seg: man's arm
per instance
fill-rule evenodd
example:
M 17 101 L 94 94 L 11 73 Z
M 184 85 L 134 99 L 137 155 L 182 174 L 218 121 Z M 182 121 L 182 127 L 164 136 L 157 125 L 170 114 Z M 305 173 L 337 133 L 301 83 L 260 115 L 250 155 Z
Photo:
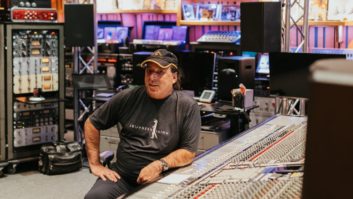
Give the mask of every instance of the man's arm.
M 168 165 L 169 168 L 174 168 L 184 166 L 190 164 L 193 160 L 196 154 L 185 149 L 177 149 L 166 156 L 162 158 Z M 159 177 L 163 170 L 163 168 L 160 160 L 156 160 L 149 164 L 141 170 L 141 171 L 137 180 L 137 182 L 141 184 L 144 183 L 149 183 L 155 181 Z
M 171 168 L 179 167 L 187 165 L 191 163 L 196 154 L 185 149 L 179 149 L 175 151 L 174 151 L 162 159 L 166 161 L 170 169 Z
M 95 128 L 89 118 L 88 118 L 85 123 L 84 128 L 86 151 L 90 168 L 93 175 L 100 177 L 104 182 L 107 178 L 108 179 L 115 182 L 120 178 L 119 174 L 114 171 L 111 170 L 101 164 L 99 155 L 100 151 L 99 152 L 100 138 L 100 134 L 99 130 Z

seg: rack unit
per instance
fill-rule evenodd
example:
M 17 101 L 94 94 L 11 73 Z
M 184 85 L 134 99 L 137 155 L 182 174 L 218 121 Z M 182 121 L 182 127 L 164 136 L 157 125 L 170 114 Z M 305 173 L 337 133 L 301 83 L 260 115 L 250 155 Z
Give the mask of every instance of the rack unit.
M 63 26 L 60 24 L 27 24 L 13 23 L 5 25 L 7 51 L 6 53 L 7 65 L 6 70 L 7 84 L 6 91 L 7 95 L 6 99 L 7 115 L 6 125 L 7 127 L 7 146 L 8 144 L 7 157 L 14 173 L 17 164 L 25 161 L 29 161 L 38 157 L 40 148 L 42 144 L 59 140 L 63 138 L 64 128 L 64 78 L 63 47 Z
M 1 74 L 0 81 L 0 162 L 5 161 L 6 159 L 6 147 L 5 138 L 6 140 L 5 133 L 5 114 L 6 112 L 4 104 L 5 104 L 5 81 L 4 83 L 5 78 L 4 76 L 5 72 L 4 61 L 3 56 L 0 56 L 0 76 Z M 4 25 L 0 23 L 0 55 L 4 55 Z

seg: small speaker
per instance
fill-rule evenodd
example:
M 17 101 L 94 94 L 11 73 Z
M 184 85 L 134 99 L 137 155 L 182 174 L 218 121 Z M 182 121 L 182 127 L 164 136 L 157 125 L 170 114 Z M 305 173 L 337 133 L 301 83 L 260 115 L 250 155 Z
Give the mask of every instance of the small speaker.
M 95 25 L 94 18 L 94 9 L 93 4 L 65 4 L 64 10 L 65 16 L 65 45 L 70 47 L 77 46 L 94 46 L 94 23 Z
M 250 57 L 233 56 L 229 57 L 222 57 L 218 58 L 218 100 L 230 101 L 232 100 L 231 91 L 232 89 L 239 88 L 239 84 L 241 83 L 245 85 L 245 87 L 250 89 L 254 88 L 255 80 L 255 58 Z
M 242 51 L 269 52 L 281 52 L 281 2 L 247 2 L 245 3 L 241 3 L 241 47 Z

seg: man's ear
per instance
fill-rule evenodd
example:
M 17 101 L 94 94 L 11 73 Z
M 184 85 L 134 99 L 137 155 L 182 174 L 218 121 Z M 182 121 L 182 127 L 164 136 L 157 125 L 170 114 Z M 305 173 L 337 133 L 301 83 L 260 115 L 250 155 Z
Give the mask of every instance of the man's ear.
M 174 85 L 177 81 L 178 77 L 177 73 L 172 73 L 173 77 L 173 83 Z

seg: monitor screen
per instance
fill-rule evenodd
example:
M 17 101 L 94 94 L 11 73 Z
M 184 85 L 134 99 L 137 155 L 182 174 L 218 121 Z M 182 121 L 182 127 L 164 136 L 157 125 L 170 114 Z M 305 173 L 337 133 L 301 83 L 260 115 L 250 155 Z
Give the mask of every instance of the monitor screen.
M 310 65 L 316 61 L 321 59 L 338 58 L 345 58 L 345 55 L 331 54 L 323 54 L 301 53 L 281 53 L 278 52 L 274 53 L 269 53 L 270 77 L 270 88 L 271 94 L 285 96 L 298 97 L 302 97 L 309 98 L 309 69 Z
M 174 25 L 173 30 L 172 40 L 179 41 L 181 41 L 186 42 L 186 41 L 188 37 L 187 33 L 188 29 L 187 26 L 175 26 Z
M 256 68 L 256 73 L 261 74 L 268 74 L 270 73 L 269 66 L 269 54 L 267 53 L 262 53 L 264 54 L 259 54 L 259 56 Z
M 129 28 L 127 27 L 121 26 L 121 24 L 120 22 L 110 21 L 100 21 L 98 22 L 97 33 L 97 43 L 123 43 L 128 38 L 129 34 Z
M 111 85 L 107 75 L 103 74 L 83 74 L 79 75 L 73 75 L 73 83 L 76 88 L 81 89 L 107 89 L 111 88 Z
M 144 28 L 144 35 L 143 39 L 150 40 L 157 40 L 159 36 L 159 33 L 160 27 L 156 25 L 146 25 Z
M 190 90 L 194 91 L 195 96 L 200 96 L 203 90 L 212 90 L 213 73 L 214 69 L 215 61 L 215 53 L 191 52 L 177 52 L 176 54 L 178 58 L 179 63 L 179 67 L 180 67 L 183 73 L 183 77 L 181 82 L 181 86 L 183 90 Z
M 169 41 L 167 40 L 172 40 L 173 30 L 173 28 L 160 28 L 158 34 L 158 40 Z
M 150 21 L 149 21 L 144 23 L 143 34 L 143 39 L 148 40 L 158 40 L 169 41 L 171 40 L 184 42 L 184 44 L 187 40 L 187 30 L 188 32 L 187 26 L 178 26 L 173 22 L 162 22 L 156 21 L 158 22 Z

